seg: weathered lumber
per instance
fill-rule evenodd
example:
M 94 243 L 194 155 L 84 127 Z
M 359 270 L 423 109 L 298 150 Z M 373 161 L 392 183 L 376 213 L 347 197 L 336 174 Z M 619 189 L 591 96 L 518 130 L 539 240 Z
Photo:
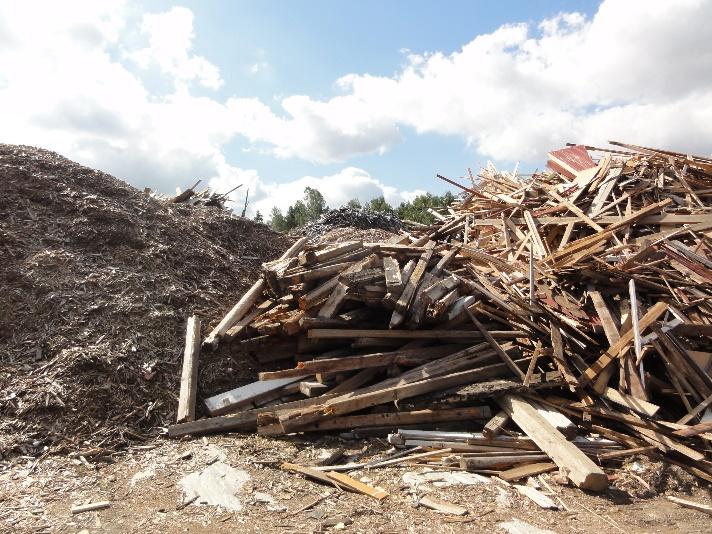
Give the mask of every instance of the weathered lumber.
M 200 346 L 200 336 L 201 322 L 197 315 L 192 315 L 187 322 L 184 352 L 180 386 L 179 400 L 177 412 L 177 422 L 180 423 L 194 420 L 197 391 L 197 386 Z
M 489 420 L 483 428 L 482 434 L 488 439 L 492 439 L 500 434 L 504 426 L 510 419 L 506 412 L 504 410 L 500 410 Z
M 359 241 L 352 241 L 333 246 L 320 251 L 309 251 L 301 253 L 298 257 L 299 265 L 310 265 L 317 264 L 353 251 L 363 248 L 363 242 Z
M 207 411 L 212 415 L 220 415 L 249 404 L 257 400 L 263 396 L 299 380 L 299 377 L 291 377 L 269 381 L 262 381 L 254 382 L 208 398 L 204 400 Z
M 619 357 L 620 353 L 633 341 L 635 334 L 632 330 L 627 330 L 620 338 L 618 342 L 613 345 L 600 356 L 598 360 L 583 372 L 578 382 L 580 387 L 584 387 L 604 369 L 610 362 Z M 668 305 L 664 302 L 658 302 L 639 320 L 639 330 L 642 332 L 661 316 L 667 309 Z
M 529 464 L 517 466 L 499 473 L 498 476 L 505 481 L 510 482 L 531 476 L 548 472 L 555 470 L 558 468 L 556 464 L 552 462 L 538 462 Z
M 433 254 L 435 243 L 431 241 L 428 244 L 411 275 L 405 283 L 403 291 L 400 296 L 395 305 L 397 311 L 404 312 L 406 311 L 412 298 L 415 293 L 427 267 L 429 261 Z
M 78 514 L 90 511 L 102 510 L 110 507 L 111 505 L 110 501 L 99 501 L 95 502 L 81 505 L 71 506 L 71 513 L 75 515 Z
M 217 347 L 220 339 L 230 327 L 231 327 L 245 315 L 260 296 L 265 287 L 266 283 L 264 279 L 260 279 L 248 290 L 238 302 L 205 339 L 203 344 L 213 348 Z M 306 236 L 296 241 L 279 259 L 284 260 L 296 256 L 303 247 L 307 241 Z
M 588 458 L 583 452 L 570 442 L 554 427 L 528 402 L 523 398 L 513 395 L 505 394 L 498 402 L 520 428 L 561 468 L 565 470 L 569 479 L 578 487 L 594 491 L 602 491 L 608 487 L 608 479 L 605 473 Z
M 389 496 L 388 492 L 381 488 L 377 488 L 359 481 L 345 474 L 332 471 L 326 473 L 329 478 L 336 481 L 340 485 L 349 489 L 352 491 L 372 497 L 380 501 Z
M 481 420 L 490 417 L 491 413 L 489 406 L 470 407 L 435 410 L 420 410 L 400 412 L 386 412 L 362 415 L 352 415 L 320 420 L 312 424 L 300 427 L 299 432 L 307 432 L 340 430 L 367 427 L 404 426 L 409 425 L 440 422 Z M 258 426 L 258 434 L 281 434 L 281 428 L 276 428 L 264 430 Z
M 425 507 L 436 511 L 442 513 L 460 516 L 466 515 L 468 513 L 468 509 L 462 506 L 447 502 L 430 495 L 423 495 L 418 500 L 418 504 Z
M 478 340 L 484 338 L 479 331 L 471 330 L 385 330 L 361 329 L 313 329 L 308 332 L 309 339 L 368 338 L 394 338 L 417 339 L 449 339 Z M 495 339 L 502 339 L 507 340 L 526 336 L 525 332 L 517 330 L 513 331 L 489 331 L 490 335 Z

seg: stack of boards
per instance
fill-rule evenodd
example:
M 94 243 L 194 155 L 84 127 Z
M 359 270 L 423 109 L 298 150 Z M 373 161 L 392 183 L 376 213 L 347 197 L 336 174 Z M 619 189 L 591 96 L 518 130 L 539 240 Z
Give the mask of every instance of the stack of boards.
M 203 400 L 208 417 L 194 420 L 201 322 L 190 319 L 177 424 L 169 428 L 170 437 L 229 431 L 251 431 L 270 436 L 306 432 L 351 431 L 355 437 L 390 433 L 394 445 L 416 448 L 412 460 L 514 478 L 557 468 L 581 489 L 602 490 L 609 484 L 605 468 L 631 454 L 646 454 L 682 466 L 698 477 L 712 482 L 709 442 L 712 433 L 712 159 L 612 142 L 618 149 L 572 146 L 549 153 L 549 170 L 524 177 L 488 166 L 466 183 L 439 176 L 462 190 L 459 199 L 447 209 L 433 212 L 438 224 L 414 224 L 386 243 L 352 242 L 311 245 L 301 238 L 278 259 L 264 265 L 261 277 L 201 343 L 204 349 L 230 343 L 238 355 L 255 358 L 266 371 L 254 382 Z M 466 432 L 446 432 L 441 429 L 455 423 Z

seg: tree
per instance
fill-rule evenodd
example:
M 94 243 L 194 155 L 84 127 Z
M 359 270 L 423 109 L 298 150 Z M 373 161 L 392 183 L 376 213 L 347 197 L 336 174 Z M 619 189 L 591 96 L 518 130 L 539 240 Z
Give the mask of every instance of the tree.
M 373 211 L 390 213 L 394 212 L 393 208 L 388 204 L 383 196 L 371 199 L 368 208 Z
M 273 228 L 278 231 L 285 231 L 289 229 L 287 226 L 287 222 L 285 218 L 280 209 L 276 206 L 272 207 L 270 223 Z
M 257 210 L 254 217 L 254 221 L 261 223 L 265 222 L 264 221 L 263 216 L 259 210 Z
M 318 219 L 320 215 L 328 209 L 323 195 L 316 189 L 307 186 L 304 191 L 304 198 L 303 202 L 305 206 L 305 213 L 308 221 L 312 221 Z
M 299 200 L 293 205 L 288 208 L 285 218 L 285 225 L 287 230 L 302 226 L 307 223 L 307 211 L 305 203 L 301 200 Z
M 426 224 L 432 224 L 435 219 L 427 210 L 430 208 L 443 208 L 449 206 L 455 199 L 454 195 L 450 192 L 446 192 L 443 196 L 437 196 L 430 193 L 419 195 L 409 202 L 405 202 L 401 203 L 397 210 L 398 217 L 402 220 L 409 220 Z
M 356 198 L 349 200 L 345 205 L 345 207 L 353 209 L 362 209 L 362 205 L 360 201 Z

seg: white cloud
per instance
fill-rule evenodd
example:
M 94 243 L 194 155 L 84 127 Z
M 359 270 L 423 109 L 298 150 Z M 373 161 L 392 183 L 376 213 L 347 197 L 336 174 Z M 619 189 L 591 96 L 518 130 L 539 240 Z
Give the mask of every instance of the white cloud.
M 400 191 L 383 183 L 361 168 L 347 167 L 335 174 L 321 177 L 307 176 L 285 183 L 264 183 L 258 179 L 256 175 L 248 176 L 243 173 L 231 175 L 226 172 L 210 181 L 210 186 L 218 191 L 227 191 L 240 184 L 246 184 L 230 197 L 235 203 L 236 208 L 240 208 L 244 200 L 246 187 L 250 187 L 248 213 L 253 214 L 258 210 L 267 217 L 274 205 L 284 211 L 297 200 L 302 198 L 306 187 L 311 187 L 320 191 L 329 207 L 338 207 L 355 198 L 364 203 L 374 198 L 382 196 L 392 205 L 396 206 L 405 201 L 409 201 L 419 194 L 426 193 L 422 190 L 410 191 Z
M 176 83 L 182 84 L 196 79 L 201 85 L 213 89 L 219 89 L 223 84 L 218 68 L 201 56 L 190 54 L 194 37 L 193 28 L 193 12 L 183 7 L 174 7 L 165 13 L 144 15 L 141 27 L 142 32 L 149 37 L 149 46 L 129 54 L 129 57 L 144 69 L 149 68 L 153 63 L 157 64 L 163 73 L 171 76 Z
M 578 13 L 562 13 L 533 27 L 527 24 L 506 25 L 491 33 L 479 35 L 454 53 L 408 54 L 405 67 L 393 78 L 350 73 L 336 81 L 342 95 L 320 102 L 303 95 L 282 99 L 283 114 L 279 116 L 258 100 L 233 100 L 228 104 L 242 123 L 238 130 L 252 142 L 268 144 L 276 156 L 300 158 L 320 162 L 345 160 L 357 154 L 385 151 L 399 141 L 398 125 L 408 125 L 417 131 L 460 136 L 482 155 L 499 160 L 541 160 L 548 149 L 569 140 L 600 144 L 613 137 L 639 143 L 656 143 L 688 150 L 709 152 L 709 140 L 712 135 L 712 68 L 712 41 L 707 28 L 712 17 L 712 3 L 708 0 L 655 1 L 647 0 L 606 0 L 590 20 Z
M 121 37 L 123 30 L 135 21 L 135 15 L 121 3 L 86 2 L 75 11 L 50 4 L 0 2 L 0 133 L 0 142 L 32 144 L 56 150 L 83 163 L 112 173 L 140 187 L 147 186 L 168 192 L 202 178 L 223 192 L 240 183 L 246 184 L 234 194 L 239 209 L 247 187 L 252 195 L 248 214 L 259 208 L 266 214 L 271 210 L 271 198 L 279 197 L 281 207 L 286 207 L 286 200 L 300 198 L 306 185 L 320 188 L 331 205 L 336 206 L 355 196 L 363 200 L 382 195 L 397 204 L 404 198 L 400 192 L 370 177 L 366 171 L 350 168 L 328 177 L 304 177 L 287 184 L 263 184 L 256 170 L 240 169 L 226 161 L 222 147 L 236 135 L 234 100 L 224 103 L 213 98 L 193 96 L 190 82 L 214 88 L 221 84 L 220 70 L 192 53 L 193 15 L 186 8 L 174 8 L 164 13 L 139 15 L 148 45 L 131 49 Z M 121 59 L 139 63 L 147 72 L 164 76 L 173 85 L 173 91 L 164 95 L 151 93 L 137 74 Z M 48 10 L 47 17 L 36 18 L 39 9 Z M 256 102 L 255 114 L 259 114 L 262 106 Z M 11 26 L 1 21 L 13 20 Z
M 498 160 L 525 159 L 539 163 L 547 150 L 570 140 L 599 144 L 616 137 L 632 142 L 709 154 L 712 128 L 712 45 L 707 26 L 712 17 L 712 0 L 604 1 L 593 18 L 567 12 L 534 25 L 512 24 L 474 38 L 455 53 L 404 53 L 404 67 L 393 77 L 349 74 L 335 81 L 338 96 L 323 101 L 296 94 L 282 99 L 275 111 L 259 99 L 196 96 L 195 86 L 216 90 L 223 82 L 218 67 L 194 51 L 193 13 L 179 6 L 162 13 L 141 13 L 119 1 L 57 3 L 0 1 L 0 141 L 43 146 L 115 174 L 141 187 L 148 185 L 168 192 L 199 177 L 221 187 L 245 182 L 251 188 L 251 207 L 268 213 L 273 201 L 283 208 L 301 196 L 306 185 L 319 188 L 333 207 L 354 197 L 366 200 L 382 194 L 394 205 L 414 194 L 392 189 L 366 171 L 348 166 L 331 176 L 305 176 L 285 184 L 264 184 L 256 171 L 237 168 L 225 158 L 224 147 L 238 135 L 252 142 L 252 149 L 268 151 L 279 157 L 298 157 L 318 163 L 344 161 L 361 154 L 385 152 L 402 140 L 402 128 L 460 137 L 483 156 Z M 144 80 L 168 82 L 166 94 L 153 90 Z M 241 68 L 266 63 L 266 55 L 260 51 Z

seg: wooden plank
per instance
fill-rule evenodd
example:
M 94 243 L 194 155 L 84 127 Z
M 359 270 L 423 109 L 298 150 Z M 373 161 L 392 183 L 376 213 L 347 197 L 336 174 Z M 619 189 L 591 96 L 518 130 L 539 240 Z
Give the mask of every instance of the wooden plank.
M 694 510 L 699 511 L 708 515 L 712 515 L 712 506 L 707 505 L 700 503 L 679 498 L 672 496 L 667 496 L 667 499 L 683 507 Z
M 528 211 L 524 211 L 524 218 L 529 229 L 534 252 L 537 259 L 543 258 L 547 255 L 547 251 L 544 245 L 538 232 L 537 226 L 532 217 L 531 213 Z
M 196 404 L 198 371 L 199 363 L 201 322 L 197 315 L 193 315 L 188 319 L 186 329 L 186 335 L 183 360 L 178 407 L 177 412 L 177 423 L 181 423 L 194 420 Z
M 272 300 L 266 300 L 259 304 L 223 334 L 222 340 L 227 341 L 231 341 L 240 336 L 246 331 L 251 322 L 263 314 L 269 311 L 276 303 Z
M 589 286 L 588 294 L 601 321 L 608 343 L 612 346 L 619 341 L 620 337 L 618 329 L 609 308 L 600 292 Z
M 99 501 L 95 502 L 71 507 L 71 513 L 75 515 L 86 512 L 100 510 L 109 508 L 111 505 L 110 501 Z
M 355 492 L 363 494 L 374 498 L 380 501 L 389 496 L 388 492 L 381 488 L 377 488 L 359 481 L 345 474 L 332 471 L 325 473 L 330 479 L 334 480 L 342 486 L 350 489 Z
M 424 495 L 418 499 L 418 504 L 425 507 L 436 511 L 442 513 L 453 515 L 462 516 L 468 514 L 468 509 L 464 507 L 438 499 L 430 495 Z
M 528 498 L 538 506 L 543 509 L 558 510 L 559 506 L 551 499 L 533 487 L 515 484 L 514 487 L 520 494 Z
M 417 264 L 413 272 L 405 283 L 404 289 L 395 305 L 397 311 L 402 313 L 406 312 L 411 300 L 415 293 L 427 267 L 429 261 L 432 256 L 435 243 L 434 241 L 430 241 L 426 246 L 426 250 L 422 255 Z
M 478 471 L 503 468 L 529 461 L 535 462 L 539 461 L 543 461 L 547 459 L 547 455 L 543 453 L 537 454 L 528 454 L 524 453 L 517 455 L 511 455 L 504 453 L 497 455 L 496 452 L 494 456 L 481 456 L 475 457 L 469 456 L 461 458 L 459 463 L 461 469 L 471 471 Z
M 712 431 L 712 419 L 692 426 L 675 431 L 673 434 L 677 436 L 684 437 L 693 437 L 698 435 L 704 433 Z
M 334 479 L 328 476 L 328 474 L 317 469 L 286 462 L 279 465 L 282 469 L 295 472 L 328 485 L 330 486 L 334 486 L 338 489 L 348 489 L 339 483 Z
M 559 326 L 552 320 L 549 321 L 550 326 L 552 347 L 553 347 L 552 359 L 564 378 L 564 379 L 571 389 L 574 390 L 578 382 L 569 367 L 565 358 L 564 351 L 563 340 Z
M 383 264 L 387 291 L 390 293 L 398 292 L 402 291 L 403 283 L 400 267 L 397 260 L 394 258 L 386 255 L 383 259 Z
M 310 265 L 317 264 L 353 251 L 360 249 L 364 246 L 362 241 L 353 241 L 339 244 L 320 251 L 310 251 L 300 254 L 298 260 L 300 265 Z
M 554 462 L 537 462 L 535 463 L 519 466 L 500 472 L 498 475 L 500 479 L 510 482 L 524 478 L 556 470 L 558 467 Z
M 358 389 L 367 383 L 374 377 L 384 369 L 380 367 L 373 367 L 371 368 L 366 368 L 345 380 L 345 381 L 331 389 L 328 394 L 340 394 L 350 392 Z
M 299 298 L 299 307 L 303 310 L 308 310 L 318 305 L 330 295 L 339 282 L 338 276 L 335 276 L 311 291 Z
M 709 407 L 712 406 L 712 393 L 684 416 L 677 421 L 678 424 L 686 424 L 696 416 L 704 411 Z
M 348 415 L 340 417 L 320 420 L 310 425 L 300 427 L 299 432 L 306 432 L 341 430 L 368 427 L 404 426 L 418 424 L 457 421 L 471 421 L 485 419 L 491 415 L 491 409 L 487 406 L 475 406 L 471 407 L 436 410 L 429 409 L 399 412 L 388 412 L 360 415 Z M 270 432 L 266 432 L 258 427 L 258 434 L 270 435 Z M 281 434 L 280 431 L 273 434 Z
M 493 416 L 486 424 L 483 428 L 482 432 L 486 439 L 490 439 L 494 438 L 500 434 L 504 426 L 510 419 L 508 415 L 504 410 L 501 410 Z
M 282 379 L 267 381 L 260 381 L 251 383 L 212 397 L 205 399 L 205 405 L 208 412 L 213 416 L 223 414 L 257 400 L 261 397 L 292 383 L 299 381 L 299 377 L 291 377 Z
M 171 438 L 177 438 L 190 435 L 199 435 L 240 430 L 252 430 L 256 428 L 257 424 L 257 416 L 258 412 L 255 409 L 235 414 L 208 418 L 180 424 L 172 425 L 168 427 L 168 436 Z
M 602 394 L 602 397 L 610 401 L 630 409 L 640 414 L 652 417 L 656 415 L 660 408 L 659 406 L 645 400 L 621 393 L 619 391 L 612 388 L 606 388 Z
M 341 282 L 338 282 L 330 295 L 319 311 L 318 316 L 319 318 L 326 319 L 333 317 L 337 313 L 338 309 L 342 306 L 346 297 L 348 290 L 348 286 Z
M 633 223 L 647 215 L 661 210 L 673 201 L 669 198 L 662 201 L 649 205 L 635 212 L 621 221 L 611 225 L 604 230 L 590 236 L 584 237 L 570 243 L 564 248 L 553 253 L 543 260 L 547 262 L 559 262 L 564 258 L 573 254 L 590 249 L 595 245 L 603 241 L 607 240 L 618 230 Z
M 389 330 L 367 329 L 312 329 L 307 334 L 309 339 L 329 339 L 352 338 L 393 338 L 416 339 L 447 339 L 480 340 L 483 336 L 479 331 L 471 330 Z M 523 331 L 517 330 L 512 331 L 489 331 L 494 339 L 515 339 L 519 337 L 527 337 L 528 334 Z
M 568 477 L 577 487 L 594 491 L 604 491 L 608 486 L 608 479 L 605 473 L 588 458 L 583 452 L 570 442 L 554 427 L 530 404 L 523 398 L 506 393 L 498 402 L 514 421 L 558 466 L 566 471 Z

